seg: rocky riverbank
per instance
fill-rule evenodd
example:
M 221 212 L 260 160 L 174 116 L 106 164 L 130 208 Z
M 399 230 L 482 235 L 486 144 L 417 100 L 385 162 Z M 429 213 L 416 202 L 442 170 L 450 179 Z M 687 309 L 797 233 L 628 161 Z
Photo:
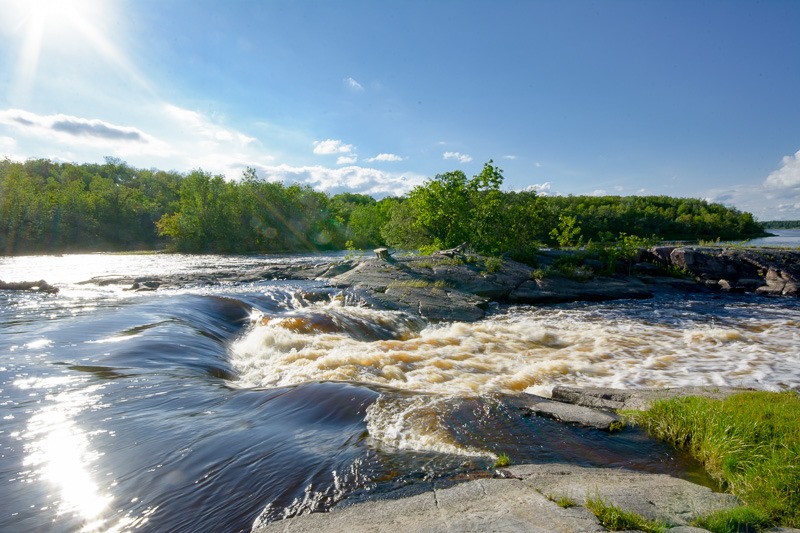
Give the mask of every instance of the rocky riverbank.
M 580 250 L 542 250 L 526 264 L 508 259 L 490 258 L 460 253 L 446 255 L 361 257 L 323 264 L 286 264 L 258 267 L 245 271 L 221 271 L 199 275 L 189 274 L 167 277 L 108 276 L 86 280 L 86 284 L 123 285 L 126 290 L 148 291 L 193 285 L 258 282 L 265 280 L 315 280 L 325 282 L 330 288 L 306 295 L 311 300 L 328 297 L 333 289 L 344 292 L 354 300 L 377 308 L 403 311 L 431 321 L 477 321 L 495 304 L 548 304 L 578 301 L 649 298 L 657 291 L 717 291 L 721 293 L 749 292 L 767 296 L 797 297 L 800 286 L 800 251 L 792 250 L 670 246 L 640 250 L 633 259 L 608 264 L 589 252 Z M 41 286 L 41 281 L 30 286 Z
M 618 469 L 592 468 L 561 464 L 524 464 L 496 470 L 491 477 L 475 479 L 453 486 L 437 486 L 414 496 L 369 501 L 350 504 L 346 499 L 329 512 L 311 514 L 254 526 L 254 533 L 290 532 L 295 533 L 323 531 L 338 533 L 415 531 L 420 532 L 598 532 L 607 531 L 589 508 L 588 501 L 595 500 L 664 524 L 664 530 L 676 533 L 686 533 L 707 531 L 689 525 L 694 518 L 741 505 L 736 498 L 687 481 L 661 474 L 651 474 Z M 742 389 L 701 387 L 629 391 L 617 389 L 556 387 L 550 400 L 528 395 L 521 396 L 520 408 L 529 407 L 533 413 L 558 419 L 566 423 L 574 423 L 605 429 L 617 418 L 615 409 L 648 409 L 654 400 L 699 395 L 721 398 Z M 800 530 L 774 527 L 771 532 L 796 533 Z

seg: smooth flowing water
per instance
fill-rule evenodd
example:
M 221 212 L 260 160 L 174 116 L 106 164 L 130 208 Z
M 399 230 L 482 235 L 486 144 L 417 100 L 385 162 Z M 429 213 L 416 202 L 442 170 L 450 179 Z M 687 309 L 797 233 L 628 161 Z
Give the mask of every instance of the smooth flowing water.
M 96 254 L 0 259 L 0 280 L 13 281 L 44 279 L 62 289 L 57 295 L 0 291 L 0 531 L 249 531 L 253 525 L 300 513 L 325 510 L 344 498 L 384 497 L 470 477 L 490 475 L 496 453 L 505 452 L 516 462 L 567 462 L 662 472 L 704 481 L 696 463 L 631 428 L 615 435 L 579 428 L 524 414 L 519 408 L 520 392 L 547 395 L 555 384 L 617 386 L 741 385 L 767 389 L 800 389 L 800 306 L 798 300 L 722 295 L 658 295 L 653 300 L 532 307 L 500 307 L 482 322 L 427 324 L 407 315 L 358 307 L 333 290 L 329 299 L 306 299 L 304 295 L 323 284 L 288 282 L 194 286 L 140 293 L 80 282 L 95 276 L 193 274 L 251 267 L 271 262 L 332 260 L 336 257 L 244 257 Z

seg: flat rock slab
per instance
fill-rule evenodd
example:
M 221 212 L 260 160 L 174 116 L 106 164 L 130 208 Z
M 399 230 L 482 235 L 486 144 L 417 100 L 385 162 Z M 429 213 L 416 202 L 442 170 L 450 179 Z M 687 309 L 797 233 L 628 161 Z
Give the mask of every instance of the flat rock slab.
M 436 489 L 407 498 L 366 502 L 335 509 L 328 513 L 314 513 L 255 527 L 253 531 L 259 533 L 324 531 L 333 533 L 384 532 L 396 533 L 401 531 L 432 532 L 599 532 L 606 531 L 585 505 L 587 498 L 600 498 L 605 502 L 642 515 L 650 519 L 662 520 L 673 526 L 685 526 L 697 515 L 736 506 L 738 502 L 735 497 L 714 492 L 707 488 L 669 476 L 610 469 L 589 468 L 567 465 L 520 465 L 508 468 L 505 472 L 510 478 L 474 480 L 444 489 Z M 569 497 L 577 505 L 566 509 L 559 507 L 551 499 Z
M 556 401 L 532 395 L 522 395 L 516 403 L 522 411 L 554 419 L 562 422 L 571 423 L 603 430 L 611 430 L 612 423 L 619 422 L 619 417 L 612 413 L 593 408 Z
M 596 409 L 627 410 L 647 410 L 656 401 L 689 396 L 699 396 L 717 399 L 722 399 L 733 394 L 753 389 L 729 387 L 689 387 L 627 390 L 614 388 L 555 386 L 552 392 L 552 399 L 559 401 Z

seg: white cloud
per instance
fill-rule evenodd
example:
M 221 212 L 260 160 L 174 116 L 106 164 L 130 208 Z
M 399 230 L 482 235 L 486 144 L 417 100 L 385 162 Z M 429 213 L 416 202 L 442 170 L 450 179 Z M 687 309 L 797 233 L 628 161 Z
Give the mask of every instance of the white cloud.
M 259 175 L 271 181 L 294 182 L 308 184 L 319 190 L 323 190 L 332 194 L 343 191 L 363 193 L 375 196 L 400 195 L 405 193 L 424 182 L 425 177 L 420 175 L 405 173 L 389 173 L 373 168 L 357 166 L 348 166 L 340 168 L 330 168 L 322 166 L 294 166 L 284 164 L 275 166 L 258 166 Z
M 357 159 L 357 156 L 353 155 L 354 156 L 339 156 L 337 159 L 336 164 L 339 165 L 348 165 L 356 163 Z
M 393 154 L 389 153 L 381 153 L 373 157 L 365 160 L 368 162 L 397 162 L 405 160 L 403 157 Z
M 355 91 L 363 91 L 363 86 L 357 81 L 354 78 L 350 77 L 344 79 L 344 81 L 347 86 L 351 89 Z
M 603 189 L 596 189 L 589 194 L 592 196 L 605 196 L 607 193 L 607 191 Z
M 168 116 L 175 122 L 182 127 L 188 129 L 206 139 L 214 141 L 233 143 L 242 146 L 246 146 L 257 141 L 256 139 L 238 132 L 224 128 L 215 124 L 206 117 L 197 112 L 190 110 L 181 108 L 170 104 L 164 104 L 164 108 Z
M 504 159 L 511 160 L 515 160 L 519 157 L 515 155 L 505 155 L 501 157 Z
M 768 188 L 789 188 L 800 187 L 800 149 L 792 156 L 786 156 L 782 158 L 782 164 L 781 168 L 771 173 L 766 179 L 764 185 Z
M 448 151 L 443 153 L 443 158 L 446 160 L 453 159 L 457 160 L 462 163 L 467 163 L 472 161 L 472 156 L 458 152 L 452 152 Z
M 239 178 L 244 167 L 270 163 L 274 159 L 265 153 L 255 138 L 221 126 L 199 113 L 172 105 L 160 103 L 142 111 L 156 117 L 152 125 L 158 132 L 146 132 L 139 128 L 111 123 L 107 121 L 64 115 L 42 115 L 18 109 L 0 110 L 0 135 L 3 128 L 13 130 L 18 148 L 15 158 L 46 157 L 54 160 L 80 162 L 99 161 L 106 155 L 121 157 L 132 165 L 146 168 L 155 167 L 184 170 L 200 168 L 216 174 L 223 174 L 230 178 Z
M 327 139 L 322 141 L 314 141 L 313 144 L 314 148 L 312 153 L 319 155 L 328 155 L 340 153 L 350 153 L 354 147 L 350 144 L 344 144 L 341 140 Z
M 524 191 L 531 191 L 544 196 L 548 195 L 551 188 L 551 182 L 546 182 L 541 184 L 535 184 L 525 187 Z
M 17 144 L 16 140 L 10 137 L 4 136 L 0 136 L 0 158 L 5 157 L 13 157 L 16 152 L 17 148 Z

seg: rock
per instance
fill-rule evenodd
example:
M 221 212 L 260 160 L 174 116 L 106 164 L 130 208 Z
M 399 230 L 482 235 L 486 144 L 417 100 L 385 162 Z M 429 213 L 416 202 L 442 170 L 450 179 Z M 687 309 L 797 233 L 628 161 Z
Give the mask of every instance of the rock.
M 49 284 L 49 283 L 44 280 L 35 281 L 29 282 L 30 281 L 16 282 L 5 282 L 0 279 L 0 290 L 23 291 L 29 291 L 53 294 L 60 292 L 58 288 Z
M 571 302 L 572 301 L 602 301 L 618 299 L 636 299 L 651 298 L 653 294 L 642 281 L 634 277 L 617 278 L 607 277 L 599 277 L 583 282 L 572 280 L 559 276 L 550 276 L 542 279 L 528 280 L 512 291 L 508 298 L 511 303 L 534 304 Z
M 633 265 L 632 270 L 638 274 L 651 275 L 656 275 L 660 273 L 661 269 L 659 266 L 653 263 L 643 262 L 638 262 Z
M 712 247 L 658 247 L 648 250 L 647 257 L 659 264 L 670 266 L 686 271 L 710 288 L 741 291 L 755 291 L 760 294 L 768 295 L 797 296 L 800 289 L 800 252 L 793 250 L 754 249 Z
M 378 248 L 374 250 L 374 254 L 375 253 L 377 258 L 384 261 L 388 261 L 391 260 L 391 255 L 388 248 Z
M 552 392 L 552 399 L 559 401 L 597 409 L 626 410 L 648 410 L 654 401 L 690 396 L 700 396 L 721 399 L 736 393 L 743 392 L 751 389 L 728 387 L 684 387 L 668 389 L 637 389 L 633 390 L 597 387 L 574 387 L 557 385 Z
M 573 423 L 606 431 L 611 430 L 613 424 L 619 423 L 619 417 L 611 413 L 574 404 L 550 400 L 532 395 L 524 394 L 514 402 L 522 411 L 555 419 L 562 422 Z
M 267 524 L 255 523 L 253 533 L 294 532 L 298 533 L 324 531 L 332 533 L 385 532 L 411 531 L 420 532 L 528 532 L 541 533 L 557 531 L 602 532 L 607 531 L 585 506 L 587 498 L 597 498 L 628 511 L 636 512 L 651 520 L 662 520 L 677 526 L 685 525 L 696 516 L 736 506 L 739 502 L 732 496 L 713 492 L 708 488 L 665 475 L 647 474 L 615 469 L 590 468 L 567 465 L 517 465 L 503 471 L 510 477 L 503 479 L 477 479 L 444 489 L 436 487 L 424 493 L 402 499 L 371 501 L 348 506 L 340 506 L 327 513 L 314 513 Z M 577 505 L 566 509 L 558 506 L 551 499 L 569 497 Z

